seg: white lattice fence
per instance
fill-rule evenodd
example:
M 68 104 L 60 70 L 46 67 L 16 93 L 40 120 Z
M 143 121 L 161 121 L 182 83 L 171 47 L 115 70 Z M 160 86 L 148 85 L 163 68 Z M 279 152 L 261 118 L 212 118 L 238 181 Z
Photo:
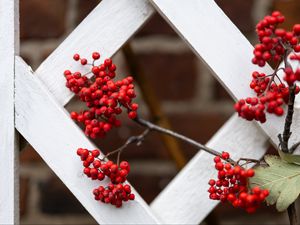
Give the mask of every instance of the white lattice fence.
M 91 196 L 90 192 L 95 185 L 93 181 L 88 181 L 80 176 L 82 169 L 73 150 L 79 147 L 93 148 L 93 145 L 70 118 L 64 107 L 73 96 L 65 87 L 64 77 L 62 75 L 66 64 L 71 65 L 74 71 L 77 67 L 71 60 L 73 53 L 79 50 L 85 56 L 98 49 L 104 57 L 112 56 L 147 20 L 157 10 L 189 45 L 196 55 L 204 61 L 216 77 L 235 99 L 251 95 L 248 89 L 249 75 L 255 68 L 251 63 L 253 47 L 212 0 L 187 1 L 183 0 L 121 0 L 117 1 L 103 0 L 71 34 L 40 66 L 34 73 L 18 55 L 18 0 L 0 0 L 0 65 L 2 70 L 0 76 L 0 104 L 2 111 L 0 115 L 0 131 L 2 139 L 0 146 L 1 165 L 0 176 L 0 223 L 9 224 L 18 222 L 17 170 L 15 137 L 14 126 L 38 152 L 50 167 L 72 192 L 95 219 L 101 224 L 154 224 L 163 223 L 192 224 L 199 223 L 214 207 L 216 203 L 207 199 L 207 181 L 213 174 L 211 156 L 200 151 L 154 201 L 149 207 L 138 194 L 136 200 L 125 205 L 120 209 L 97 203 Z M 268 145 L 267 140 L 271 139 L 277 145 L 277 135 L 283 126 L 282 120 L 273 117 L 267 118 L 270 122 L 264 126 L 242 121 L 234 115 L 213 137 L 207 144 L 210 147 L 221 150 L 225 149 L 233 153 L 233 158 L 244 156 L 257 159 L 263 156 Z M 297 126 L 300 119 L 297 107 L 293 126 Z M 300 138 L 300 132 L 294 131 L 292 141 Z M 271 72 L 267 66 L 265 73 Z

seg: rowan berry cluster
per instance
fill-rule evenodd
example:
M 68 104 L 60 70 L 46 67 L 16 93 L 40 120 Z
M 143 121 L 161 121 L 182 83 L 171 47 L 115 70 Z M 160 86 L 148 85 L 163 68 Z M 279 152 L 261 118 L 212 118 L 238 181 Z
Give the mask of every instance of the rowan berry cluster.
M 101 152 L 97 149 L 91 151 L 87 149 L 82 148 L 78 148 L 77 153 L 83 163 L 84 168 L 83 172 L 85 175 L 93 180 L 98 180 L 102 181 L 105 177 L 109 178 L 111 182 L 105 187 L 101 186 L 93 190 L 93 192 L 95 199 L 104 203 L 109 204 L 115 205 L 117 207 L 121 207 L 123 201 L 134 200 L 135 196 L 131 191 L 130 185 L 124 184 L 130 171 L 130 166 L 128 162 L 124 161 L 121 162 L 120 165 L 115 164 L 111 161 L 105 161 L 105 156 L 103 160 L 99 158 Z
M 267 61 L 272 60 L 276 62 L 281 61 L 285 51 L 287 47 L 293 48 L 295 52 L 300 52 L 300 45 L 298 44 L 298 40 L 300 33 L 300 24 L 295 24 L 292 31 L 287 31 L 281 28 L 277 28 L 279 24 L 284 22 L 285 18 L 280 12 L 276 11 L 267 16 L 257 24 L 256 28 L 256 32 L 258 36 L 260 43 L 255 46 L 254 53 L 254 57 L 252 61 L 253 63 L 258 65 L 262 67 L 265 65 Z
M 284 22 L 284 17 L 280 12 L 276 11 L 271 15 L 267 16 L 256 25 L 256 30 L 260 43 L 255 46 L 254 52 L 254 57 L 251 62 L 261 67 L 265 66 L 266 62 L 273 62 L 277 64 L 275 71 L 269 75 L 255 71 L 252 74 L 252 80 L 249 87 L 256 93 L 256 97 L 251 97 L 239 100 L 234 106 L 235 110 L 238 112 L 239 116 L 247 120 L 256 120 L 262 123 L 266 122 L 266 112 L 280 116 L 284 114 L 283 106 L 288 103 L 290 89 L 296 81 L 300 81 L 300 67 L 294 71 L 287 61 L 288 54 L 292 52 L 300 52 L 299 38 L 300 34 L 300 24 L 295 24 L 292 31 L 287 31 L 281 28 L 276 28 L 279 24 Z M 283 80 L 287 83 L 283 83 L 277 73 L 282 69 L 284 73 Z M 295 54 L 290 57 L 291 59 L 300 61 L 300 56 Z M 281 60 L 285 62 L 285 68 L 279 68 Z M 300 89 L 297 85 L 295 89 L 295 94 L 299 93 Z
M 80 58 L 79 54 L 75 54 L 72 58 L 76 61 L 79 61 L 82 65 L 91 67 L 90 72 L 86 74 L 82 74 L 78 71 L 73 73 L 69 70 L 63 71 L 66 79 L 66 86 L 84 102 L 86 103 L 87 109 L 80 112 L 71 112 L 71 118 L 79 123 L 83 124 L 85 127 L 85 134 L 94 139 L 98 137 L 102 138 L 108 132 L 114 127 L 118 127 L 121 126 L 121 121 L 116 118 L 124 109 L 127 111 L 129 119 L 134 119 L 137 115 L 136 111 L 138 108 L 138 104 L 131 102 L 136 96 L 134 89 L 133 78 L 129 76 L 121 80 L 114 81 L 116 74 L 116 65 L 112 63 L 112 59 L 105 59 L 103 64 L 95 65 L 96 60 L 100 59 L 100 55 L 97 51 L 92 54 L 93 61 L 90 65 L 86 58 Z M 95 78 L 88 78 L 87 74 L 93 74 Z
M 124 184 L 117 184 L 117 185 L 110 183 L 107 187 L 101 186 L 93 190 L 93 192 L 95 199 L 104 203 L 109 204 L 109 203 L 116 206 L 118 208 L 122 206 L 122 202 L 124 201 L 125 202 L 129 200 L 133 200 L 135 199 L 135 195 L 131 192 L 131 188 L 128 184 L 122 185 Z
M 253 169 L 245 169 L 238 165 L 233 166 L 232 164 L 225 162 L 230 158 L 229 153 L 223 151 L 222 157 L 216 156 L 214 159 L 215 167 L 218 172 L 218 179 L 216 180 L 212 179 L 208 182 L 210 186 L 208 190 L 209 194 L 209 198 L 213 200 L 218 200 L 224 203 L 227 202 L 237 208 L 245 209 L 248 213 L 252 213 L 256 211 L 256 210 L 269 194 L 269 190 L 261 190 L 258 186 L 251 189 L 248 188 L 248 182 L 249 178 L 253 177 L 255 173 Z

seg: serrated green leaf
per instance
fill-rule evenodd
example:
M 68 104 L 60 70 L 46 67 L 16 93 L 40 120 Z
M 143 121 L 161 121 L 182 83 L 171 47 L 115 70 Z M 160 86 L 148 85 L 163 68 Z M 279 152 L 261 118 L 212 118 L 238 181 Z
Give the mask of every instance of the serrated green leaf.
M 277 156 L 265 155 L 265 160 L 269 166 L 265 167 L 260 166 L 255 169 L 255 176 L 250 179 L 250 187 L 258 186 L 263 189 L 269 189 L 270 193 L 266 200 L 267 204 L 272 205 L 276 203 L 276 207 L 278 211 L 282 211 L 286 210 L 288 206 L 296 200 L 300 193 L 300 166 L 295 164 L 289 163 L 282 160 Z

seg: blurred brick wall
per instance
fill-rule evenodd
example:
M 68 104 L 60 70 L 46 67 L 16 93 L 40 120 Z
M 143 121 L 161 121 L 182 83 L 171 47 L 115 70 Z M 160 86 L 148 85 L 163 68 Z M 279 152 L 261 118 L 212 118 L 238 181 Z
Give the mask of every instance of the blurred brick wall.
M 162 104 L 163 110 L 170 119 L 173 129 L 203 143 L 207 141 L 233 113 L 232 106 L 233 101 L 204 65 L 161 17 L 156 13 L 150 20 L 135 36 L 131 41 L 133 49 L 138 58 L 138 62 L 142 67 L 149 82 L 153 87 Z M 21 224 L 95 224 L 94 220 L 86 211 L 31 147 L 27 146 L 20 154 L 21 170 Z M 99 2 L 98 0 L 20 0 L 21 20 L 21 56 L 35 69 L 47 57 Z M 159 135 L 153 133 L 140 148 L 133 146 L 123 153 L 122 157 L 130 161 L 134 168 L 129 180 L 141 194 L 147 202 L 151 202 L 154 198 L 176 174 L 175 165 L 161 142 Z M 252 41 L 255 22 L 267 12 L 270 8 L 272 1 L 248 0 L 216 0 L 220 6 L 246 36 Z M 141 130 L 129 122 L 122 128 L 111 132 L 105 140 L 98 141 L 99 147 L 105 151 L 111 151 L 123 143 L 128 137 Z M 232 224 L 232 209 L 217 207 L 215 216 L 222 215 L 222 223 Z M 128 67 L 121 51 L 114 56 L 115 63 L 119 65 L 118 70 L 120 74 L 129 74 Z M 196 150 L 187 145 L 181 144 L 182 149 L 187 158 L 191 158 L 195 154 Z M 149 113 L 142 99 L 136 100 L 142 105 L 141 112 L 147 117 Z M 243 214 L 234 214 L 243 221 L 257 221 Z M 282 221 L 286 220 L 279 215 L 275 220 Z M 268 215 L 274 211 L 267 210 Z M 53 149 L 53 151 L 61 151 L 61 149 Z M 227 216 L 223 217 L 225 211 Z M 265 211 L 260 214 L 264 215 Z

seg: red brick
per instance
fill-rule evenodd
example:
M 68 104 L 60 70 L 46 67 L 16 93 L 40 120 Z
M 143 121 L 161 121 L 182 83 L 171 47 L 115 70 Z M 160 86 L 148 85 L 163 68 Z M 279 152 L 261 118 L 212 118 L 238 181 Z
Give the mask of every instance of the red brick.
M 229 117 L 229 115 L 225 115 L 217 112 L 199 113 L 187 113 L 181 114 L 170 114 L 169 117 L 174 131 L 175 131 L 195 140 L 203 144 L 205 144 L 226 121 Z M 198 150 L 194 147 L 186 143 L 181 143 L 182 148 L 187 155 L 191 158 Z
M 140 54 L 139 53 L 138 58 L 145 75 L 149 82 L 153 87 L 158 96 L 162 100 L 184 100 L 188 99 L 193 98 L 196 92 L 197 85 L 197 81 L 196 58 L 192 52 L 187 53 L 178 54 L 166 53 Z
M 30 190 L 29 181 L 29 179 L 24 177 L 20 177 L 20 215 L 21 217 L 25 215 L 27 211 L 28 202 Z
M 42 163 L 43 161 L 41 157 L 39 155 L 33 148 L 32 146 L 28 145 L 20 152 L 20 164 L 27 164 L 38 163 Z
M 279 10 L 284 15 L 286 19 L 284 23 L 280 26 L 286 29 L 290 29 L 291 30 L 294 24 L 299 23 L 300 23 L 300 13 L 299 15 L 300 7 L 300 1 L 298 0 L 288 0 L 290 1 L 275 0 L 273 6 L 273 10 Z
M 137 191 L 143 198 L 147 203 L 151 203 L 155 198 L 164 188 L 171 180 L 174 176 L 160 175 L 151 175 L 135 174 L 133 175 L 128 177 L 128 179 L 133 186 Z
M 67 0 L 20 0 L 20 35 L 22 39 L 35 38 L 55 38 L 59 37 L 64 34 L 65 30 L 65 24 L 67 5 Z
M 98 0 L 79 0 L 77 8 L 77 14 L 76 23 L 79 24 L 94 8 L 102 1 Z
M 155 13 L 152 17 L 137 34 L 136 37 L 141 37 L 151 35 L 161 35 L 174 36 L 178 35 L 176 33 L 168 23 L 157 13 Z
M 254 0 L 230 0 L 232 1 L 224 0 L 216 0 L 216 2 L 225 13 L 233 22 L 243 33 L 252 33 L 255 29 L 252 18 L 252 11 L 254 3 Z

